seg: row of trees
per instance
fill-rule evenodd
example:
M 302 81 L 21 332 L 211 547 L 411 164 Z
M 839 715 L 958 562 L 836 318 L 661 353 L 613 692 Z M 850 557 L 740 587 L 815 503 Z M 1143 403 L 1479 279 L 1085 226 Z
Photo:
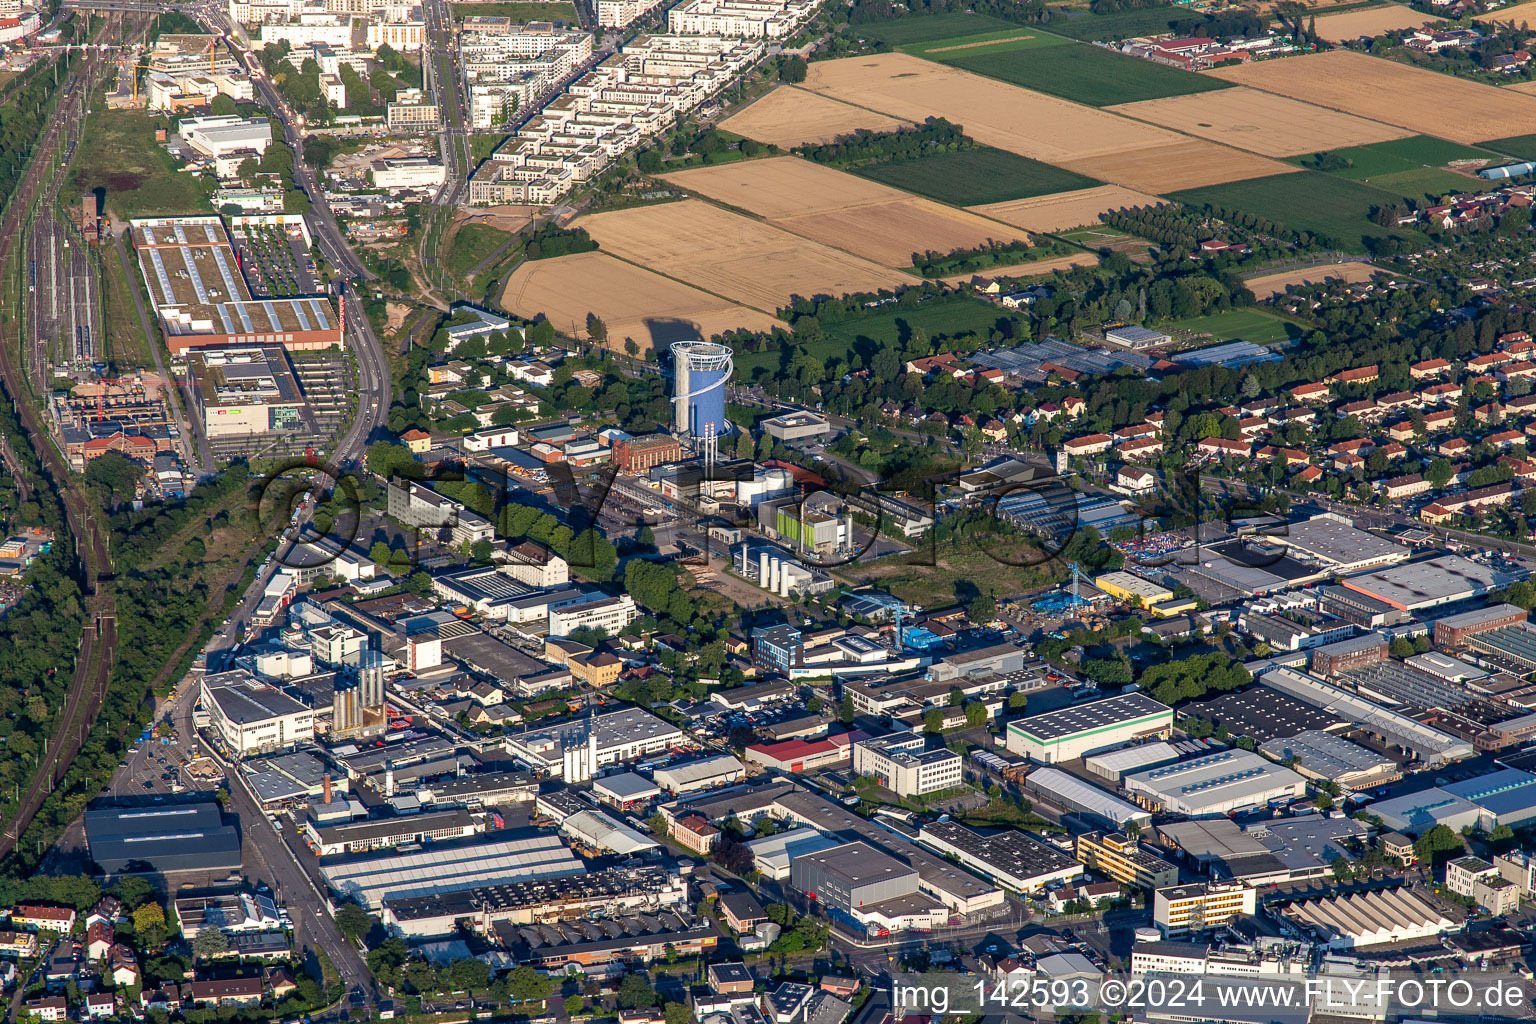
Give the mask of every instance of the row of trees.
M 796 148 L 793 152 L 814 162 L 838 166 L 855 166 L 916 159 L 936 154 L 976 148 L 977 143 L 965 135 L 962 127 L 940 117 L 930 117 L 920 124 L 886 131 L 875 131 L 861 128 L 852 133 L 840 136 L 830 143 L 809 143 Z

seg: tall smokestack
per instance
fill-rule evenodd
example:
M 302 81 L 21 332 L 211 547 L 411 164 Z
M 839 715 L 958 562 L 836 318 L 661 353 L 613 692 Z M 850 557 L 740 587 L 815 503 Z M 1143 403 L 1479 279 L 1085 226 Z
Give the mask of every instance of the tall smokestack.
M 328 771 L 323 777 L 323 799 L 325 804 L 328 805 L 332 803 L 333 794 L 332 777 Z
M 395 793 L 395 778 L 393 765 L 391 761 L 386 765 L 385 786 L 385 793 L 386 797 L 392 797 Z

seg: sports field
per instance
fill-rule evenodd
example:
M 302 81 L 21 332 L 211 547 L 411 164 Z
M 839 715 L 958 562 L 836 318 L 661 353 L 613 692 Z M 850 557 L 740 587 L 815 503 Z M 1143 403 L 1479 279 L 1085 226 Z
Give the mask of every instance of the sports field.
M 894 269 L 911 267 L 914 253 L 978 248 L 990 241 L 1026 241 L 1027 235 L 997 222 L 796 157 L 780 157 L 684 171 L 664 176 L 674 185 L 762 217 L 775 227 L 842 249 Z
M 991 147 L 979 147 L 974 149 L 943 153 L 905 161 L 896 161 L 851 169 L 852 173 L 939 201 L 960 206 L 971 206 L 1090 188 L 1101 184 L 1095 179 Z
M 1019 86 L 1096 107 L 1219 90 L 1227 86 L 1224 82 L 1084 43 L 1023 48 L 986 48 L 922 53 L 924 57 Z
M 1336 50 L 1276 60 L 1255 61 L 1242 66 L 1216 69 L 1207 74 L 1224 80 L 1407 128 L 1419 133 L 1466 143 L 1507 136 L 1536 123 L 1536 97 L 1405 65 L 1349 50 Z
M 1335 42 L 1354 39 L 1364 36 L 1372 37 L 1396 30 L 1418 28 L 1427 24 L 1443 24 L 1442 19 L 1430 16 L 1398 4 L 1387 5 L 1318 16 L 1315 23 L 1318 36 L 1326 41 Z
M 913 281 L 911 276 L 695 199 L 602 213 L 577 220 L 605 251 L 642 267 L 712 292 L 732 302 L 773 314 L 792 296 L 844 295 L 850 292 L 876 291 Z
M 1289 169 L 1287 165 L 1096 109 L 1021 88 L 901 53 L 816 62 L 810 66 L 806 87 L 821 94 L 912 121 L 939 115 L 965 127 L 966 134 L 980 142 L 1108 182 L 1151 193 L 1281 173 Z
M 1135 192 L 1112 184 L 1097 188 L 976 207 L 974 211 L 1026 230 L 1037 232 L 1057 232 L 1084 225 L 1098 224 L 1101 213 L 1122 208 L 1163 204 L 1164 200 L 1156 196 Z
M 825 143 L 857 130 L 888 131 L 907 125 L 907 121 L 854 106 L 792 86 L 780 86 L 721 123 L 721 129 L 761 142 L 788 149 L 809 143 Z
M 1167 98 L 1111 107 L 1116 113 L 1270 157 L 1286 157 L 1335 147 L 1356 145 L 1399 138 L 1409 133 L 1402 128 L 1248 88 L 1236 87 L 1218 92 Z
M 1366 252 L 1366 238 L 1388 236 L 1413 237 L 1399 229 L 1380 227 L 1369 219 L 1373 207 L 1398 204 L 1399 194 L 1312 170 L 1298 174 L 1268 177 L 1170 194 L 1170 198 L 1196 206 L 1207 204 L 1231 210 L 1239 210 L 1275 222 L 1293 230 L 1330 238 L 1347 252 Z
M 1339 280 L 1352 283 L 1369 281 L 1379 270 L 1368 263 L 1356 261 L 1332 264 L 1251 278 L 1244 283 L 1261 300 L 1283 294 L 1288 286 L 1317 283 L 1327 280 Z
M 1384 175 L 1428 168 L 1440 168 L 1455 164 L 1474 170 L 1491 162 L 1502 162 L 1499 154 L 1484 148 L 1475 148 L 1428 136 L 1418 135 L 1366 145 L 1356 145 L 1343 148 L 1316 147 L 1348 161 L 1351 166 L 1330 171 L 1333 175 L 1357 180 L 1372 179 Z M 1300 162 L 1307 163 L 1307 157 Z
M 1174 322 L 1171 327 L 1209 335 L 1220 341 L 1245 341 L 1258 345 L 1270 345 L 1279 344 L 1301 336 L 1303 332 L 1300 326 L 1265 310 L 1255 309 L 1236 309 L 1213 315 Z
M 512 275 L 502 296 L 502 306 L 513 313 L 530 318 L 542 312 L 560 330 L 585 338 L 587 313 L 596 313 L 607 325 L 610 344 L 620 348 L 629 337 L 643 348 L 667 344 L 683 336 L 707 338 L 731 329 L 769 330 L 779 322 L 769 314 L 735 304 L 597 251 L 523 263 Z

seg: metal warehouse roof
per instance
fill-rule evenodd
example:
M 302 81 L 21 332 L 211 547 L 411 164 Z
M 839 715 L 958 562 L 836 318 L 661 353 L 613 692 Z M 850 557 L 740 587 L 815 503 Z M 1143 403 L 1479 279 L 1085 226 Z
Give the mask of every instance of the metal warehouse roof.
M 1150 817 L 1146 811 L 1066 772 L 1053 768 L 1040 768 L 1027 775 L 1028 783 L 1046 797 L 1058 795 L 1072 804 L 1109 821 L 1122 822 L 1138 819 L 1145 821 Z
M 1536 817 L 1536 775 L 1518 769 L 1506 768 L 1495 772 L 1442 787 L 1446 792 L 1481 806 L 1496 815 L 1502 824 L 1516 824 L 1527 818 Z
M 1302 785 L 1304 781 L 1297 773 L 1274 764 L 1256 753 L 1236 748 L 1218 753 L 1131 775 L 1124 780 L 1126 788 L 1154 796 L 1173 810 L 1191 814 L 1225 812 L 1233 807 L 1261 801 L 1290 787 Z
M 1094 766 L 1113 773 L 1121 774 L 1150 765 L 1158 765 L 1177 760 L 1180 756 L 1178 749 L 1166 741 L 1156 741 L 1138 746 L 1121 749 L 1085 757 L 1084 764 Z
M 383 899 L 450 891 L 481 885 L 581 874 L 588 868 L 554 835 L 527 829 L 463 841 L 432 843 L 413 853 L 390 852 L 339 858 L 322 863 L 321 873 L 328 885 L 343 896 L 357 896 L 371 909 L 377 909 Z
M 1042 741 L 1053 741 L 1076 735 L 1127 724 L 1161 713 L 1172 716 L 1172 709 L 1141 692 L 1132 692 L 1040 714 L 1009 723 L 1008 728 Z

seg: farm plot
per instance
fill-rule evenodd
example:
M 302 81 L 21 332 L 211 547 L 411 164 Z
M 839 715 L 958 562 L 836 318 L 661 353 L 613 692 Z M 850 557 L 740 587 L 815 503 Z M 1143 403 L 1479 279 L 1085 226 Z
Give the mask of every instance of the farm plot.
M 1270 157 L 1287 157 L 1302 153 L 1400 138 L 1409 134 L 1405 129 L 1249 88 L 1237 87 L 1219 92 L 1159 99 L 1111 107 L 1116 113 Z
M 1397 4 L 1389 4 L 1382 6 L 1322 15 L 1316 18 L 1315 26 L 1318 37 L 1331 42 L 1350 40 L 1365 36 L 1372 37 L 1396 30 L 1418 28 L 1427 24 L 1443 24 L 1442 19 L 1430 16 Z
M 1301 336 L 1303 332 L 1299 325 L 1262 309 L 1239 309 L 1207 316 L 1174 322 L 1171 326 L 1176 329 L 1209 335 L 1220 342 L 1245 341 L 1258 345 L 1270 345 L 1281 344 Z
M 1511 23 L 1518 27 L 1527 24 L 1536 25 L 1536 2 L 1526 2 L 1515 5 L 1501 7 L 1483 14 L 1472 16 L 1477 20 L 1502 23 Z
M 1401 197 L 1396 193 L 1314 171 L 1294 175 L 1269 177 L 1171 194 L 1170 198 L 1196 206 L 1207 204 L 1229 210 L 1239 210 L 1301 232 L 1329 239 L 1348 252 L 1365 252 L 1368 239 L 1387 236 L 1413 238 L 1411 234 L 1395 228 L 1379 227 L 1369 219 L 1373 207 L 1396 205 Z
M 923 57 L 1054 96 L 1097 107 L 1221 90 L 1229 86 L 1224 82 L 1084 43 L 1070 43 L 1066 45 L 1042 47 L 989 47 L 921 53 Z
M 763 217 L 776 227 L 846 250 L 892 268 L 911 267 L 914 253 L 979 247 L 990 241 L 1026 240 L 1026 235 L 994 221 L 917 197 L 882 184 L 794 157 L 785 157 L 689 170 L 665 176 L 672 184 Z
M 908 125 L 908 121 L 851 105 L 792 86 L 781 86 L 721 123 L 724 130 L 761 142 L 789 149 L 809 143 L 825 143 L 860 129 L 887 131 Z
M 1319 283 L 1328 280 L 1338 280 L 1350 283 L 1368 282 L 1375 274 L 1383 272 L 1369 263 L 1356 261 L 1331 264 L 1251 278 L 1244 282 L 1259 300 L 1285 294 L 1287 286 Z
M 1161 198 L 1110 185 L 1069 193 L 1039 197 L 974 207 L 975 212 L 1029 231 L 1053 233 L 1084 225 L 1097 224 L 1101 213 L 1120 208 L 1164 204 Z
M 605 251 L 643 267 L 711 291 L 735 303 L 772 313 L 793 296 L 843 295 L 912 283 L 913 277 L 754 220 L 731 213 L 696 199 L 604 213 L 580 219 L 577 223 L 591 234 Z
M 893 48 L 919 42 L 1005 30 L 1018 31 L 1020 27 L 1013 23 L 985 15 L 952 12 L 935 15 L 910 16 L 878 22 L 861 23 L 852 28 L 858 36 L 873 41 L 883 43 Z
M 512 275 L 502 296 L 503 307 L 521 316 L 532 317 L 542 312 L 558 328 L 584 338 L 587 313 L 594 313 L 606 323 L 610 344 L 619 345 L 631 338 L 643 347 L 663 346 L 681 338 L 704 338 L 733 329 L 770 330 L 778 321 L 766 313 L 741 306 L 597 251 L 524 263 Z
M 852 173 L 939 201 L 959 206 L 971 206 L 1090 188 L 1100 184 L 1095 179 L 999 149 L 984 146 L 972 149 L 931 155 L 911 160 L 895 161 L 850 169 Z
M 1482 147 L 1522 160 L 1536 160 L 1536 134 L 1502 138 L 1481 142 Z
M 1277 60 L 1258 61 L 1239 67 L 1217 69 L 1207 73 L 1227 81 L 1410 129 L 1417 132 L 1465 143 L 1504 136 L 1536 122 L 1536 97 L 1408 66 L 1347 50 L 1337 50 Z
M 1419 135 L 1395 140 L 1330 150 L 1331 154 L 1348 162 L 1349 166 L 1334 168 L 1328 172 L 1337 176 L 1358 180 L 1373 179 L 1385 175 L 1428 168 L 1440 168 L 1455 164 L 1474 170 L 1491 162 L 1500 162 L 1499 154 L 1484 148 L 1476 148 L 1427 136 Z
M 990 267 L 983 271 L 952 275 L 940 279 L 946 284 L 955 285 L 971 281 L 977 277 L 992 278 L 1025 278 L 1049 274 L 1059 270 L 1066 270 L 1078 267 L 1098 265 L 1097 254 L 1079 251 L 1064 255 L 1046 258 L 1027 263 Z
M 1006 84 L 901 53 L 812 63 L 805 87 L 827 96 L 913 121 L 939 115 L 963 126 L 967 134 L 979 142 L 1102 180 L 1153 193 L 1279 173 L 1289 169 L 1287 165 L 1114 114 Z M 1106 166 L 1116 173 L 1100 173 Z

